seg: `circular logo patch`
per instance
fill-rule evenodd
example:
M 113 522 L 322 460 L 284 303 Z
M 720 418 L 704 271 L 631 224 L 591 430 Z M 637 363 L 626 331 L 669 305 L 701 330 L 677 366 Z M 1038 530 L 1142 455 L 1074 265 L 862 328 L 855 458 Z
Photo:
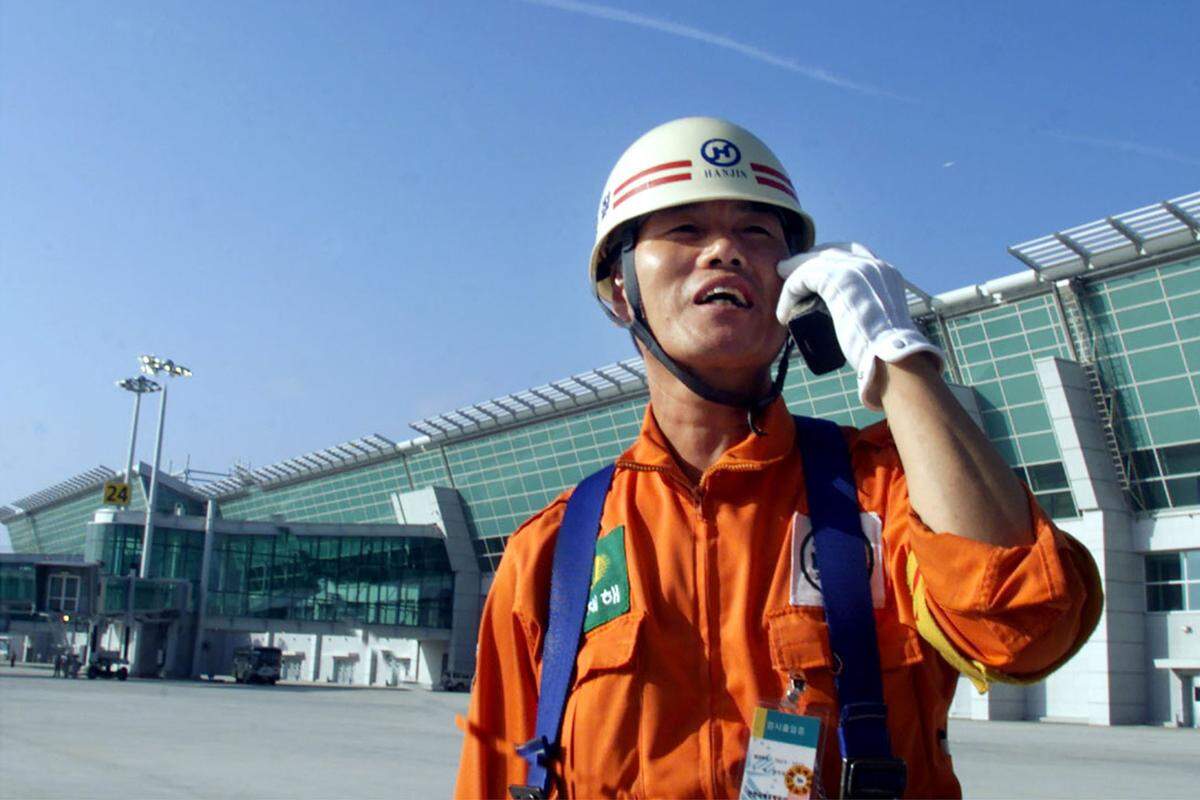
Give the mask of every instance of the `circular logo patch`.
M 740 150 L 733 142 L 723 139 L 716 138 L 706 141 L 701 147 L 700 152 L 703 159 L 714 166 L 721 167 L 729 167 L 737 164 L 741 158 Z
M 811 790 L 813 773 L 811 769 L 802 764 L 796 764 L 789 768 L 785 776 L 785 784 L 790 794 L 799 795 L 806 795 Z

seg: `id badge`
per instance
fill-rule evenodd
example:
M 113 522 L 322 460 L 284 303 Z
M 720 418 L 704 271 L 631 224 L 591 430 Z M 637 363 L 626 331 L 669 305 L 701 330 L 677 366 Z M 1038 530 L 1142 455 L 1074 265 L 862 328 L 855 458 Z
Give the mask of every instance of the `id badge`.
M 819 717 L 803 715 L 781 707 L 758 706 L 752 719 L 739 800 L 798 800 L 821 796 L 818 786 L 818 762 L 822 741 L 822 721 Z

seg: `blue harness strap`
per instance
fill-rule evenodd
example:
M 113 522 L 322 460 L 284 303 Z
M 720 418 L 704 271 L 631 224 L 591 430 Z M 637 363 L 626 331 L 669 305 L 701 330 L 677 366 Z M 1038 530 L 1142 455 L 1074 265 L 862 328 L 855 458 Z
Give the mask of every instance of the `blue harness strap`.
M 838 426 L 830 421 L 795 416 L 797 441 L 802 457 L 815 554 L 832 652 L 839 709 L 838 740 L 843 761 L 841 798 L 899 798 L 906 784 L 906 764 L 893 756 L 886 721 L 877 638 L 866 555 L 870 544 L 862 532 L 860 513 L 848 447 Z
M 604 503 L 616 464 L 611 464 L 584 479 L 575 489 L 569 500 L 555 543 L 551 577 L 548 629 L 543 643 L 541 676 L 534 738 L 517 748 L 517 753 L 529 763 L 526 784 L 509 786 L 510 796 L 516 800 L 536 800 L 548 796 L 550 781 L 550 763 L 556 759 L 563 715 L 577 656 L 592 578 L 595 549 Z

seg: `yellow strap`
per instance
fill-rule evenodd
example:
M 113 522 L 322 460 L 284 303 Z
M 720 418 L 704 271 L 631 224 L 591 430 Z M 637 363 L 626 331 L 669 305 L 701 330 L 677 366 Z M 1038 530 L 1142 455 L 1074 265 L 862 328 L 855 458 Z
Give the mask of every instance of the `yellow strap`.
M 1067 652 L 1046 668 L 1035 673 L 1018 677 L 999 672 L 961 654 L 941 631 L 928 608 L 924 580 L 919 576 L 917 559 L 911 551 L 907 554 L 906 569 L 906 580 L 913 599 L 913 608 L 919 634 L 935 648 L 949 664 L 972 681 L 981 694 L 986 692 L 990 683 L 1003 683 L 1026 685 L 1040 682 L 1074 656 L 1088 639 L 1096 627 L 1102 614 L 1104 601 L 1103 586 L 1097 566 L 1084 546 L 1068 534 L 1057 531 L 1074 549 L 1083 553 L 1083 557 L 1072 559 L 1083 572 L 1086 595 L 1080 614 L 1080 624 L 1074 642 Z
M 924 581 L 919 578 L 917 558 L 910 550 L 906 563 L 906 578 L 909 590 L 913 600 L 913 609 L 919 634 L 955 669 L 970 680 L 980 694 L 986 693 L 990 683 L 1002 681 L 1004 677 L 975 660 L 966 658 L 950 643 L 931 615 L 926 599 Z
M 1071 649 L 1047 668 L 1029 675 L 1015 676 L 998 671 L 964 655 L 951 643 L 937 624 L 929 610 L 926 596 L 924 580 L 919 576 L 916 555 L 909 551 L 906 563 L 906 580 L 913 599 L 913 608 L 919 634 L 953 667 L 972 682 L 980 694 L 986 693 L 991 683 L 1003 683 L 1021 685 L 1030 685 L 1041 681 L 1073 656 L 1086 639 L 1087 635 L 1079 636 Z M 1099 609 L 1087 608 L 1084 612 L 1085 621 L 1084 630 L 1089 632 L 1095 625 Z M 1095 593 L 1089 590 L 1089 602 Z M 1098 575 L 1091 581 L 1098 584 Z

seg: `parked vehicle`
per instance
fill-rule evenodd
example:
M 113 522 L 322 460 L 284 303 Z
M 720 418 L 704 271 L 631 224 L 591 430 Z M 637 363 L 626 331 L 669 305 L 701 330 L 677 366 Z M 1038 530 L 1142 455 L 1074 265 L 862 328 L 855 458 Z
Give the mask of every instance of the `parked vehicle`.
M 443 673 L 439 686 L 442 691 L 470 691 L 471 684 L 473 676 L 469 673 L 447 671 Z
M 88 679 L 102 678 L 107 679 L 115 678 L 120 681 L 127 680 L 129 673 L 126 660 L 113 653 L 101 652 L 94 656 L 88 666 L 86 674 Z
M 233 675 L 236 683 L 250 683 L 263 682 L 274 685 L 281 677 L 282 649 L 274 647 L 253 646 L 235 649 L 233 664 Z

